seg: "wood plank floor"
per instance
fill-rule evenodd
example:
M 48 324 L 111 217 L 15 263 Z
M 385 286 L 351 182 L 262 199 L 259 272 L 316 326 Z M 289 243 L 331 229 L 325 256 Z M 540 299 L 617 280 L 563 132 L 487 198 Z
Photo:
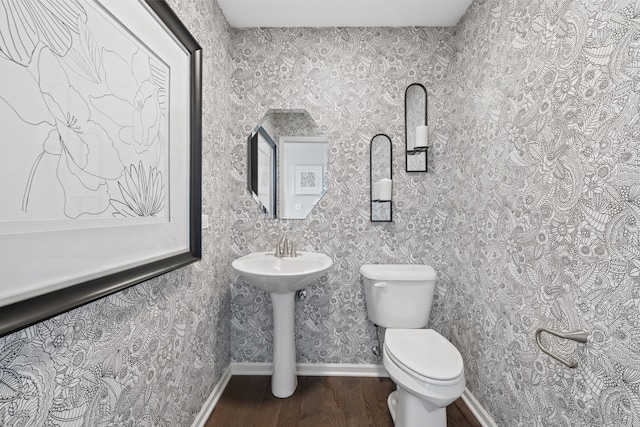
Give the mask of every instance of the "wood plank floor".
M 231 426 L 258 427 L 393 427 L 393 423 L 387 407 L 386 398 L 396 387 L 389 378 L 338 377 L 298 377 L 299 383 L 294 395 L 286 399 L 280 399 L 271 395 L 270 376 L 233 376 L 224 391 L 205 427 L 227 427 Z M 447 408 L 448 427 L 482 427 L 460 398 Z

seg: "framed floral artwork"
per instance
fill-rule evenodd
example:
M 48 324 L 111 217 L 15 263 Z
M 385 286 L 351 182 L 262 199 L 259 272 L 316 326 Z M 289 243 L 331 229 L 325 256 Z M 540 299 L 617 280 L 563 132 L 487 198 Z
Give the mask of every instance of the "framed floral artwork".
M 0 148 L 0 200 L 0 336 L 201 259 L 201 48 L 163 0 L 140 0 L 123 2 L 116 0 L 61 0 L 54 2 L 9 2 L 0 11 Z

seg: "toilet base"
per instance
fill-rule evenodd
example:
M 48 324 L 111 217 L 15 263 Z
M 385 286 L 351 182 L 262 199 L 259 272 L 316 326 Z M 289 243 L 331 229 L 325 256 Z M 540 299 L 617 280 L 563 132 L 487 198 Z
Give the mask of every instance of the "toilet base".
M 396 391 L 392 392 L 388 397 L 387 401 L 391 416 L 394 422 L 394 427 L 446 427 L 447 423 L 446 418 L 446 408 L 438 408 L 432 411 L 427 410 L 425 407 L 426 402 L 399 386 Z

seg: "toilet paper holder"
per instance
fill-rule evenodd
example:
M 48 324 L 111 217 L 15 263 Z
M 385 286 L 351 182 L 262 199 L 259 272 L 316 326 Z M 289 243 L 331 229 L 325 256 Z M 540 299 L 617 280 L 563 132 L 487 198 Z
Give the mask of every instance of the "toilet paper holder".
M 581 343 L 587 343 L 588 334 L 584 330 L 580 330 L 564 333 L 552 330 L 540 326 L 536 331 L 535 335 L 536 341 L 540 349 L 549 356 L 570 368 L 576 368 L 579 364 L 574 361 L 569 361 L 553 353 L 542 344 L 540 337 L 543 331 L 557 337 L 574 341 Z

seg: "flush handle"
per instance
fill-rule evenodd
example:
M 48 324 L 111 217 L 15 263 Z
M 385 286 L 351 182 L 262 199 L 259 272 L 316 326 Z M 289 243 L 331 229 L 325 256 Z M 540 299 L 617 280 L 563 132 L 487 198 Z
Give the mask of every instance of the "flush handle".
M 374 282 L 374 287 L 381 288 L 386 288 L 387 286 L 387 282 L 376 282 L 375 284 Z

